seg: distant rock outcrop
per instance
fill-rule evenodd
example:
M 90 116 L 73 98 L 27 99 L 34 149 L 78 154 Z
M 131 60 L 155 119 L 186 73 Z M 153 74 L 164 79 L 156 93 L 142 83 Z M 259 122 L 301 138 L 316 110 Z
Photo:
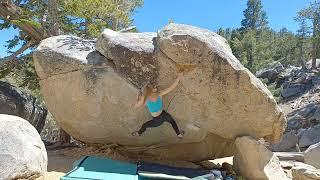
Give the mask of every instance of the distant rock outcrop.
M 276 63 L 271 64 L 267 67 L 260 70 L 256 72 L 256 76 L 259 78 L 266 79 L 271 83 L 275 81 L 278 77 L 284 70 L 285 69 L 281 63 L 280 62 L 276 62 Z
M 180 24 L 169 24 L 160 31 L 157 35 L 153 33 L 123 33 L 105 30 L 98 39 L 97 44 L 93 41 L 71 36 L 57 36 L 43 40 L 34 54 L 35 66 L 40 79 L 41 90 L 45 101 L 49 109 L 64 130 L 75 138 L 88 143 L 110 143 L 119 144 L 124 149 L 133 153 L 148 155 L 155 155 L 160 158 L 197 161 L 230 155 L 234 154 L 235 149 L 234 142 L 235 138 L 242 135 L 249 135 L 256 138 L 264 138 L 274 143 L 279 140 L 286 126 L 286 119 L 267 88 L 234 57 L 226 40 L 220 36 L 208 30 Z M 167 87 L 175 80 L 177 68 L 183 69 L 188 68 L 180 84 L 176 90 L 164 98 L 165 109 L 175 118 L 178 124 L 186 133 L 183 140 L 179 141 L 168 123 L 148 131 L 139 138 L 131 136 L 131 132 L 137 130 L 143 123 L 151 118 L 145 109 L 137 109 L 133 108 L 139 89 L 149 82 L 157 82 L 161 90 Z
M 44 126 L 46 119 L 47 113 L 47 109 L 40 104 L 37 100 L 37 99 L 30 95 L 22 91 L 6 82 L 0 81 L 0 114 L 7 114 L 11 115 L 18 116 L 28 121 L 36 128 L 39 133 L 41 132 Z

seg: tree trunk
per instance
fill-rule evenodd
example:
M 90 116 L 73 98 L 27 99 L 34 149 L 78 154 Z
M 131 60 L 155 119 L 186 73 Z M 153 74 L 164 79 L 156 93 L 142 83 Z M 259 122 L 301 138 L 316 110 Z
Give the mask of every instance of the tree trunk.
M 60 35 L 60 31 L 58 11 L 58 5 L 57 0 L 49 0 L 48 3 L 49 20 L 50 22 L 50 34 L 51 36 L 55 36 Z
M 317 46 L 317 20 L 314 19 L 313 22 L 313 29 L 312 44 L 312 69 L 316 69 L 318 67 L 316 67 L 317 51 L 318 51 Z
M 305 63 L 303 53 L 303 47 L 304 43 L 302 38 L 300 39 L 299 48 L 300 60 L 300 64 L 302 68 L 303 69 L 307 69 Z
M 248 49 L 247 53 L 247 57 L 248 65 L 247 63 L 248 69 L 250 69 L 252 72 L 253 62 L 253 52 L 251 51 L 253 51 L 251 47 L 250 49 Z
M 50 32 L 50 36 L 56 36 L 61 34 L 61 32 L 59 24 L 58 4 L 57 0 L 49 0 L 48 3 L 49 21 L 50 26 L 49 30 Z M 66 143 L 70 143 L 71 138 L 69 134 L 67 134 L 61 127 L 59 130 L 59 142 L 62 144 Z
M 316 65 L 316 54 L 317 48 L 316 50 L 316 46 L 313 42 L 312 49 L 312 69 L 316 69 L 317 68 Z
M 40 28 L 34 26 L 29 23 L 14 23 L 11 21 L 15 20 L 19 20 L 22 15 L 22 11 L 20 7 L 15 4 L 11 1 L 7 0 L 0 0 L 0 16 L 5 20 L 11 22 L 20 28 L 20 29 L 28 34 L 29 38 L 33 39 L 34 41 L 38 43 L 42 40 L 46 38 L 47 36 L 45 33 L 44 29 Z

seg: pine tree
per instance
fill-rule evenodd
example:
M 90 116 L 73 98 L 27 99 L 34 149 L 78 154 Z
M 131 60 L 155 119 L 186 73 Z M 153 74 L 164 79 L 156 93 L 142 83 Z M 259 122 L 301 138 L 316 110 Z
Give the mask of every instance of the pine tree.
M 312 24 L 314 17 L 316 17 L 314 13 L 317 9 L 316 3 L 312 3 L 313 8 L 308 8 L 301 10 L 295 20 L 299 23 L 300 27 L 296 34 L 283 27 L 279 32 L 277 32 L 267 27 L 267 17 L 262 6 L 261 1 L 248 0 L 246 10 L 244 10 L 244 18 L 242 21 L 242 27 L 237 29 L 224 29 L 220 28 L 217 33 L 223 36 L 228 40 L 234 55 L 238 58 L 243 65 L 253 72 L 265 67 L 270 63 L 276 61 L 280 62 L 284 65 L 298 65 L 305 66 L 304 60 L 314 56 L 316 51 L 308 50 L 314 47 L 320 47 L 316 43 L 316 37 L 320 37 L 315 31 L 313 31 L 313 37 L 310 37 L 310 30 L 314 30 L 316 25 L 319 27 L 319 23 Z M 314 48 L 319 53 L 320 48 Z M 318 53 L 316 57 L 320 57 Z
M 131 16 L 135 9 L 143 4 L 143 0 L 86 0 L 43 0 L 35 1 L 27 0 L 23 1 L 19 0 L 2 0 L 0 3 L 0 30 L 12 28 L 19 30 L 19 34 L 12 39 L 8 41 L 6 46 L 10 55 L 0 59 L 0 78 L 9 75 L 14 76 L 23 81 L 20 84 L 28 87 L 34 90 L 38 89 L 37 78 L 32 64 L 32 50 L 38 45 L 40 41 L 48 37 L 65 33 L 88 37 L 96 37 L 105 28 L 111 28 L 115 30 L 128 27 L 132 24 Z M 17 51 L 12 52 L 12 49 L 21 46 Z M 27 77 L 28 74 L 32 76 Z
M 27 1 L 15 0 L 2 0 L 0 3 L 0 30 L 7 29 L 12 27 L 19 30 L 19 35 L 8 41 L 6 46 L 11 55 L 0 59 L 0 79 L 8 75 L 14 76 L 21 87 L 26 87 L 34 91 L 39 91 L 39 85 L 38 78 L 35 72 L 32 59 L 32 50 L 44 39 L 51 36 L 59 35 L 63 33 L 89 37 L 95 37 L 105 28 L 111 28 L 115 30 L 128 27 L 132 23 L 131 16 L 134 11 L 134 9 L 142 5 L 142 0 L 119 0 L 117 1 L 109 0 L 51 0 L 45 1 L 41 0 L 37 1 L 25 0 Z M 60 129 L 60 143 L 69 143 L 70 137 L 64 130 Z M 22 45 L 16 52 L 10 51 L 22 43 Z M 29 49 L 29 54 L 24 52 Z
M 254 67 L 258 60 L 259 60 L 256 54 L 261 52 L 257 51 L 267 45 L 262 41 L 261 34 L 262 36 L 262 31 L 266 29 L 268 24 L 266 12 L 263 10 L 263 6 L 262 5 L 261 0 L 248 0 L 247 3 L 247 7 L 244 11 L 243 10 L 244 18 L 241 22 L 242 27 L 240 29 L 241 33 L 241 37 L 236 39 L 238 40 L 237 44 L 244 48 L 243 50 L 245 55 L 241 55 L 244 60 L 241 61 L 246 62 L 245 66 L 250 70 L 254 72 L 256 69 L 256 67 Z
M 261 29 L 267 27 L 268 23 L 266 12 L 263 10 L 263 6 L 261 2 L 261 0 L 248 0 L 247 3 L 247 8 L 243 11 L 244 17 L 244 18 L 241 22 L 242 28 L 245 30 L 251 29 L 256 30 Z
M 299 61 L 302 68 L 306 69 L 305 60 L 305 53 L 304 49 L 305 45 L 305 42 L 310 32 L 310 28 L 307 23 L 307 19 L 305 17 L 302 10 L 301 12 L 300 10 L 297 17 L 295 17 L 295 21 L 299 23 L 299 28 L 297 32 L 298 40 L 298 41 L 297 45 L 299 50 Z
M 305 8 L 298 12 L 298 17 L 301 19 L 305 19 L 311 21 L 312 27 L 311 26 L 312 32 L 312 38 L 311 36 L 312 42 L 312 48 L 311 52 L 312 56 L 312 68 L 315 69 L 316 67 L 316 59 L 320 57 L 320 1 L 318 0 L 316 0 L 312 3 L 311 3 L 309 7 Z
M 312 3 L 310 7 L 311 9 L 311 14 L 313 27 L 312 46 L 312 68 L 314 69 L 318 68 L 316 66 L 316 59 L 319 58 L 320 58 L 320 1 L 314 1 L 314 3 Z

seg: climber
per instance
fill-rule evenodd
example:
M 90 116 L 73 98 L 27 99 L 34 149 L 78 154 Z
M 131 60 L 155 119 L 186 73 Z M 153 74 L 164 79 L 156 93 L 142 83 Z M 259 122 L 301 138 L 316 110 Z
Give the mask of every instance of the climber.
M 136 131 L 131 134 L 134 136 L 141 136 L 141 135 L 147 128 L 156 127 L 160 126 L 164 121 L 169 122 L 172 126 L 175 132 L 179 138 L 183 137 L 184 132 L 179 130 L 177 124 L 170 114 L 163 110 L 163 104 L 162 97 L 172 91 L 178 84 L 184 73 L 180 72 L 177 78 L 173 84 L 168 88 L 162 91 L 159 91 L 158 87 L 154 84 L 148 84 L 145 89 L 144 87 L 143 95 L 143 97 L 141 92 L 138 96 L 137 103 L 136 101 L 135 107 L 139 107 L 143 105 L 147 105 L 146 106 L 153 117 L 152 120 L 145 122 L 142 126 L 139 131 Z

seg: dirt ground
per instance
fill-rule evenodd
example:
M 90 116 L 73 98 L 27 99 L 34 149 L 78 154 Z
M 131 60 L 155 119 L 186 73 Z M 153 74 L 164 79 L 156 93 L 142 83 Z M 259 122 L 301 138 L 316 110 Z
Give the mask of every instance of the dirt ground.
M 66 173 L 72 169 L 72 164 L 77 160 L 78 160 L 77 156 L 68 156 L 63 153 L 64 152 L 58 151 L 47 151 L 48 155 L 48 168 L 47 170 L 48 172 L 53 171 Z
M 121 160 L 126 160 L 126 158 L 114 152 L 113 152 L 109 149 L 108 148 L 104 149 L 103 148 L 98 150 L 95 148 L 89 147 L 81 148 L 73 147 L 69 147 L 71 148 L 57 149 L 53 150 L 47 149 L 48 161 L 48 165 L 47 172 L 44 177 L 41 177 L 36 180 L 58 180 L 73 168 L 73 163 L 78 160 L 85 156 L 89 155 L 102 156 L 108 157 Z
M 65 155 L 63 150 L 47 150 L 48 158 L 48 165 L 47 172 L 44 177 L 38 179 L 41 180 L 58 180 L 63 176 L 69 171 L 72 169 L 72 164 L 79 158 L 76 156 L 69 156 Z

